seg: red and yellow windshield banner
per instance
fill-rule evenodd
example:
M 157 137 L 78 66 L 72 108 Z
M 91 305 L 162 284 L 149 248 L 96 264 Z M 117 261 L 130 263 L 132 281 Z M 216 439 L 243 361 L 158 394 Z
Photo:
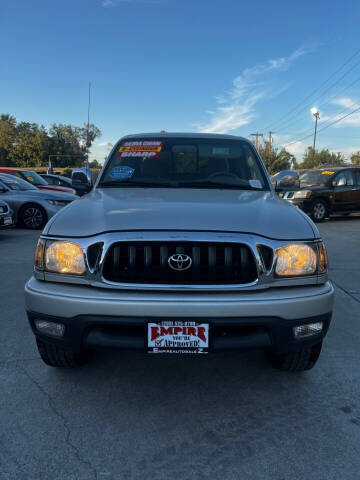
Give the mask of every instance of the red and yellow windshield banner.
M 159 141 L 135 141 L 131 142 L 126 142 L 121 145 L 117 157 L 151 157 L 153 158 L 158 156 L 162 149 L 163 142 Z

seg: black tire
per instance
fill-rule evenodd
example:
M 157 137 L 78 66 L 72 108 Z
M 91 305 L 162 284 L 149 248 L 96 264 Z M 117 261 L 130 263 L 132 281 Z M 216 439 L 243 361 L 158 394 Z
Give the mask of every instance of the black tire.
M 33 230 L 39 229 L 43 229 L 47 221 L 47 216 L 46 212 L 43 207 L 37 204 L 33 203 L 29 203 L 23 206 L 22 206 L 19 212 L 19 222 L 22 227 Z
M 81 366 L 88 362 L 90 355 L 88 351 L 80 352 L 76 352 L 72 350 L 64 349 L 56 345 L 44 342 L 40 339 L 36 338 L 37 347 L 41 357 L 45 364 L 53 367 L 66 368 L 73 368 Z
M 322 346 L 322 342 L 312 346 L 304 348 L 298 351 L 292 352 L 285 354 L 277 354 L 274 352 L 265 352 L 265 355 L 268 361 L 273 368 L 283 371 L 294 372 L 299 372 L 312 369 L 316 363 L 320 355 L 321 350 Z
M 329 210 L 328 205 L 325 200 L 320 199 L 316 199 L 313 203 L 311 209 L 311 218 L 315 221 L 313 222 L 319 223 L 323 221 L 329 214 Z

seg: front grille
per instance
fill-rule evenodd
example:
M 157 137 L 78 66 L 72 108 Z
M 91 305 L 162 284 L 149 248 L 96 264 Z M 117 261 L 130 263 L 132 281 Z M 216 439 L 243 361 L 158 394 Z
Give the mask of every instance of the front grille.
M 244 284 L 254 282 L 257 278 L 257 270 L 254 257 L 249 247 L 242 244 L 231 244 L 196 242 L 168 242 L 164 243 L 156 242 L 124 242 L 114 244 L 110 247 L 105 260 L 103 270 L 103 276 L 105 280 L 118 283 L 151 284 L 207 285 L 228 284 Z M 192 260 L 192 265 L 186 271 L 177 271 L 170 268 L 168 261 L 169 257 L 178 253 L 188 255 Z

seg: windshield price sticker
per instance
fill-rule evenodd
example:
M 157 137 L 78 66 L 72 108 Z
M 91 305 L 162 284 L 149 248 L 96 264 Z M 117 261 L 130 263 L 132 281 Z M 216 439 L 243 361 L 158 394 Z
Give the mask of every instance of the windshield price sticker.
M 261 189 L 262 188 L 262 184 L 260 180 L 252 179 L 251 180 L 250 178 L 249 183 L 252 188 L 257 188 Z
M 163 143 L 162 141 L 135 141 L 133 142 L 126 142 L 122 144 L 120 148 L 117 156 L 118 158 L 135 157 L 141 157 L 154 158 L 158 157 L 161 151 Z
M 327 170 L 323 171 L 320 173 L 323 175 L 332 175 L 336 172 L 332 171 L 325 171 Z
M 165 321 L 157 323 L 148 323 L 148 353 L 155 353 L 196 354 L 208 353 L 209 344 L 209 324 L 204 323 L 200 324 L 196 322 L 186 321 Z

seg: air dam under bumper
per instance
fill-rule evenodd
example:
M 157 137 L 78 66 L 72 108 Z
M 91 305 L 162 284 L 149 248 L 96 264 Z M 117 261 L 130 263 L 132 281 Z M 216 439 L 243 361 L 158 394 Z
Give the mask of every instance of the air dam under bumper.
M 210 323 L 211 350 L 235 350 L 247 348 L 274 349 L 280 352 L 302 348 L 306 344 L 316 343 L 325 335 L 331 319 L 334 291 L 330 282 L 313 286 L 269 289 L 255 292 L 204 293 L 160 292 L 127 292 L 39 281 L 31 277 L 25 288 L 26 306 L 30 323 L 35 334 L 45 341 L 61 344 L 66 347 L 76 350 L 86 347 L 97 348 L 145 349 L 146 323 L 160 320 L 183 319 Z M 65 335 L 61 340 L 41 334 L 34 328 L 34 321 L 37 317 L 65 324 Z M 293 326 L 324 321 L 324 329 L 321 334 L 302 340 L 295 340 L 293 333 Z

